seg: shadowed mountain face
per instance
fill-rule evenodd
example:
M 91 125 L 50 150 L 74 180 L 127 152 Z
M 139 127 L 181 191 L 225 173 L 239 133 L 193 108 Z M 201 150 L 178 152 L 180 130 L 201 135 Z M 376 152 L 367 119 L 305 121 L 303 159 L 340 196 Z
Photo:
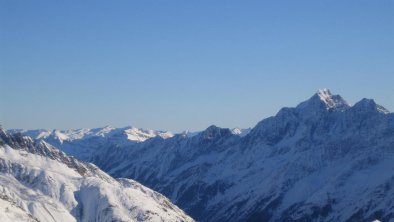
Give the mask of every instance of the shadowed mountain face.
M 143 142 L 116 146 L 102 146 L 92 155 L 78 157 L 93 162 L 114 177 L 132 178 L 164 194 L 189 214 L 199 221 L 370 221 L 377 219 L 387 221 L 394 217 L 394 152 L 394 115 L 372 100 L 364 99 L 351 107 L 340 95 L 332 95 L 329 90 L 321 90 L 308 100 L 293 108 L 283 108 L 274 116 L 261 121 L 244 136 L 235 135 L 231 130 L 212 126 L 192 137 L 182 134 L 165 139 L 156 136 Z

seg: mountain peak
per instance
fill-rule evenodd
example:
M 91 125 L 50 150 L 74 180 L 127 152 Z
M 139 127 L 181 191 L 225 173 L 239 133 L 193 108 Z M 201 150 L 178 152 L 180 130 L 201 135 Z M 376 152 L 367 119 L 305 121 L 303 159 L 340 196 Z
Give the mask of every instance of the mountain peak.
M 237 127 L 232 129 L 231 130 L 232 134 L 241 136 L 242 137 L 247 135 L 251 130 L 251 128 L 242 129 Z
M 382 106 L 376 103 L 373 99 L 369 99 L 363 98 L 363 99 L 356 103 L 353 107 L 353 109 L 357 110 L 372 111 L 376 111 L 380 113 L 387 114 L 391 112 Z
M 329 89 L 325 88 L 319 90 L 308 100 L 298 105 L 297 107 L 300 108 L 304 109 L 308 107 L 323 107 L 327 110 L 333 109 L 341 111 L 343 111 L 351 107 L 350 106 L 340 95 L 333 95 Z
M 231 130 L 227 128 L 221 128 L 214 125 L 212 125 L 207 128 L 207 129 L 200 133 L 204 139 L 211 139 L 218 138 L 223 136 L 230 135 L 232 134 Z
M 333 96 L 330 90 L 326 88 L 322 89 L 319 89 L 316 94 L 319 96 L 322 101 L 324 101 L 328 100 Z
M 323 101 L 326 105 L 328 110 L 329 109 L 337 109 L 344 110 L 350 107 L 350 105 L 339 95 L 334 95 L 329 91 L 331 90 L 324 88 L 326 89 L 321 89 L 316 93 L 319 97 L 321 101 Z

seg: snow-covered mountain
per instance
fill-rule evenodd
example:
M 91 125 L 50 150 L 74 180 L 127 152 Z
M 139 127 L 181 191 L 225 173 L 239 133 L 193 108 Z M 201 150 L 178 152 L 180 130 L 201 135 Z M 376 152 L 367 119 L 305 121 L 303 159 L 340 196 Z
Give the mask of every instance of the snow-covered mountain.
M 148 139 L 158 136 L 164 138 L 169 138 L 173 136 L 172 132 L 166 131 L 161 131 L 148 129 L 144 129 L 133 127 L 116 128 L 109 126 L 104 126 L 106 127 L 92 129 L 86 128 L 71 130 L 48 130 L 42 129 L 34 130 L 12 129 L 7 131 L 10 133 L 18 133 L 18 132 L 36 139 L 53 140 L 60 144 L 65 142 L 69 142 L 79 140 L 86 140 L 90 138 L 95 138 L 99 137 L 112 139 L 119 143 L 126 143 L 127 141 L 134 142 L 142 142 Z
M 130 179 L 114 179 L 99 169 L 95 165 L 81 162 L 65 154 L 43 141 L 35 141 L 29 137 L 16 134 L 11 136 L 0 128 L 0 221 L 100 221 L 194 221 L 162 195 L 153 191 Z
M 251 130 L 251 128 L 247 128 L 243 129 L 239 128 L 234 128 L 230 130 L 232 131 L 231 132 L 235 135 L 238 135 L 242 137 L 246 136 Z
M 243 129 L 236 127 L 237 128 L 232 128 L 231 131 L 232 134 L 241 136 L 242 137 L 247 135 L 251 130 L 251 128 L 247 128 Z M 195 136 L 201 133 L 203 131 L 198 131 L 192 132 L 188 130 L 185 131 L 181 133 L 181 134 L 190 138 Z
M 283 108 L 274 116 L 263 120 L 242 137 L 232 130 L 211 126 L 201 132 L 192 135 L 184 133 L 166 139 L 155 137 L 140 143 L 129 144 L 122 146 L 108 146 L 92 156 L 77 156 L 92 161 L 112 176 L 135 179 L 145 185 L 164 194 L 189 214 L 199 221 L 372 221 L 376 219 L 394 222 L 394 114 L 390 112 L 370 99 L 363 99 L 351 107 L 340 95 L 332 95 L 330 90 L 320 90 L 309 99 L 293 108 Z
M 86 128 L 71 130 L 46 130 L 44 129 L 32 130 L 12 129 L 7 131 L 11 134 L 20 133 L 29 136 L 35 139 L 41 139 L 65 152 L 69 155 L 77 157 L 82 160 L 89 161 L 94 155 L 98 155 L 102 148 L 111 147 L 116 147 L 135 144 L 157 136 L 165 139 L 174 136 L 170 131 L 161 131 L 146 129 L 142 129 L 134 127 L 115 128 L 110 126 L 104 126 L 106 127 L 90 129 Z

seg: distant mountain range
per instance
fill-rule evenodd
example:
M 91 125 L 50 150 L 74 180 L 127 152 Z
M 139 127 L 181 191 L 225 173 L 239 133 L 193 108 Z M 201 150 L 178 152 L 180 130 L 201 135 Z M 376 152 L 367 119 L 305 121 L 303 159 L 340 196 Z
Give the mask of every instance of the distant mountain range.
M 353 105 L 348 104 L 341 96 L 332 94 L 328 89 L 320 90 L 309 99 L 292 108 L 282 108 L 275 116 L 262 120 L 254 128 L 245 130 L 229 129 L 212 126 L 201 132 L 174 134 L 166 132 L 152 131 L 139 139 L 124 139 L 137 137 L 133 134 L 130 138 L 124 129 L 110 130 L 113 134 L 89 134 L 81 137 L 79 133 L 51 132 L 49 137 L 45 130 L 40 133 L 22 132 L 35 138 L 42 139 L 76 158 L 93 163 L 115 178 L 128 178 L 133 179 L 165 195 L 186 212 L 198 221 L 372 221 L 376 219 L 383 221 L 394 221 L 394 114 L 370 99 L 364 99 Z M 103 131 L 104 128 L 87 131 Z
M 77 157 L 82 160 L 90 160 L 101 148 L 111 146 L 119 146 L 132 145 L 139 142 L 142 142 L 148 139 L 158 136 L 162 138 L 169 138 L 173 136 L 172 132 L 141 129 L 133 127 L 115 128 L 107 125 L 106 127 L 90 129 L 62 130 L 46 130 L 42 129 L 32 130 L 13 129 L 8 131 L 10 134 L 21 133 L 36 139 L 41 139 L 65 152 L 69 155 Z
M 22 134 L 38 140 L 43 140 L 52 145 L 59 148 L 69 155 L 77 157 L 82 160 L 86 161 L 90 161 L 99 154 L 102 149 L 106 149 L 108 147 L 116 147 L 131 146 L 137 143 L 140 143 L 152 138 L 157 137 L 165 139 L 173 137 L 175 135 L 168 131 L 163 131 L 138 128 L 130 126 L 121 128 L 115 128 L 111 126 L 107 126 L 100 128 L 88 129 L 88 128 L 65 130 L 53 130 L 39 129 L 33 130 L 13 129 L 7 130 L 8 133 L 13 134 L 20 133 Z M 235 135 L 244 136 L 250 132 L 250 128 L 245 129 L 233 128 L 231 132 Z M 185 131 L 180 134 L 192 137 L 199 134 L 201 132 L 195 132 Z

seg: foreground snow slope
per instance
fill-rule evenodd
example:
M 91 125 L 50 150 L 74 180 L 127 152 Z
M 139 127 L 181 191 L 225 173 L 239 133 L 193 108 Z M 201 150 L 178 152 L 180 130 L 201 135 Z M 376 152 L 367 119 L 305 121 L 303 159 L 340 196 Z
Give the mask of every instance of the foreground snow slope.
M 18 135 L 10 136 L 0 128 L 0 213 L 0 221 L 194 221 L 186 215 L 163 196 L 147 188 L 132 180 L 126 179 L 116 180 L 100 170 L 92 164 L 83 163 L 67 156 L 47 143 L 34 141 L 29 137 Z

